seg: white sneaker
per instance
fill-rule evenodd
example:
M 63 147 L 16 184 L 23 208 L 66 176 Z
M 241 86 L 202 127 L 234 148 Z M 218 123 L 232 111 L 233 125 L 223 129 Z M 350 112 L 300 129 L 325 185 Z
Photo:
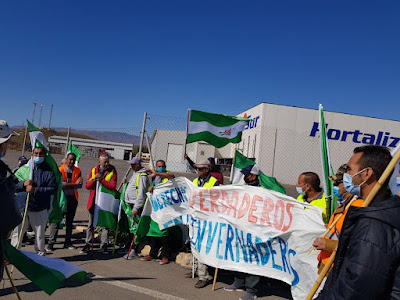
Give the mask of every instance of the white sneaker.
M 37 255 L 42 256 L 46 256 L 46 253 L 41 251 L 40 250 L 37 254 Z
M 128 260 L 133 260 L 131 259 L 137 258 L 139 257 L 135 250 L 131 250 L 131 252 L 123 256 L 124 258 Z

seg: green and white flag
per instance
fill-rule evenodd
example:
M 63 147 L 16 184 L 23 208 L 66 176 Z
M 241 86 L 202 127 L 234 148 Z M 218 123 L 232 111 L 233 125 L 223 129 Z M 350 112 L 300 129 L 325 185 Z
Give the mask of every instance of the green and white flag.
M 42 132 L 31 123 L 27 120 L 28 127 L 31 143 L 31 144 L 33 148 L 35 144 L 36 146 L 36 140 L 38 140 L 48 151 L 49 147 L 48 144 Z
M 71 278 L 84 282 L 86 281 L 86 273 L 84 270 L 73 264 L 57 258 L 52 258 L 38 255 L 34 253 L 18 250 L 11 246 L 10 242 L 6 240 L 2 240 L 2 244 L 3 246 L 5 259 L 12 264 L 22 273 L 38 287 L 50 295 L 59 288 L 60 288 L 66 279 Z
M 337 202 L 335 198 L 334 200 L 333 193 L 333 182 L 327 177 L 334 175 L 334 173 L 331 165 L 328 142 L 326 124 L 325 125 L 323 106 L 319 103 L 319 115 L 320 137 L 321 160 L 323 179 L 324 189 L 326 200 L 326 221 L 330 221 L 329 220 L 334 211 L 337 207 Z
M 214 146 L 220 148 L 230 143 L 239 143 L 241 140 L 242 132 L 250 120 L 250 119 L 227 115 L 210 113 L 194 110 L 189 110 L 189 116 L 187 126 L 187 138 L 186 142 L 187 144 L 198 141 L 205 141 Z
M 75 166 L 78 167 L 80 158 L 81 157 L 81 153 L 79 149 L 74 145 L 73 145 L 71 140 L 70 140 L 68 145 L 67 154 L 72 153 L 76 155 L 76 159 Z
M 95 205 L 94 216 L 94 226 L 103 227 L 116 230 L 117 226 L 120 204 L 120 193 L 117 191 L 111 191 L 104 187 L 101 183 L 97 182 L 96 191 Z
M 119 231 L 122 232 L 128 232 L 135 233 L 137 228 L 137 224 L 139 221 L 137 218 L 132 216 L 132 209 L 125 201 L 124 202 L 126 189 L 128 185 L 127 181 L 123 186 L 121 193 L 120 200 L 120 204 L 118 217 Z
M 231 177 L 231 184 L 245 184 L 244 179 L 244 175 L 240 172 L 246 167 L 255 163 L 254 161 L 248 158 L 236 150 L 235 152 L 234 165 L 232 166 Z M 286 195 L 286 190 L 274 177 L 270 177 L 261 172 L 258 178 L 260 183 L 264 188 L 276 191 Z

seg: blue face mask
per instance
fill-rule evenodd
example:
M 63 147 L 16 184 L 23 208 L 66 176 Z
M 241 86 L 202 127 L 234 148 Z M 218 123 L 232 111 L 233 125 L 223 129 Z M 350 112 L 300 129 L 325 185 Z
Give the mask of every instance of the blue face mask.
M 44 162 L 44 157 L 33 157 L 34 163 L 36 164 L 40 164 Z
M 166 167 L 159 167 L 155 170 L 160 173 L 165 173 L 166 171 Z
M 5 155 L 5 153 L 4 152 L 0 152 L 0 159 L 4 157 Z
M 346 191 L 352 194 L 359 196 L 361 196 L 361 187 L 366 181 L 363 182 L 359 185 L 354 185 L 353 182 L 353 178 L 354 176 L 359 174 L 365 170 L 367 169 L 365 167 L 364 169 L 353 175 L 346 173 L 343 174 L 343 181 Z
M 296 190 L 299 195 L 305 195 L 305 192 L 301 189 L 305 186 L 301 187 L 296 186 Z
M 339 187 L 335 186 L 334 188 L 333 186 L 333 191 L 334 195 L 340 199 L 344 198 L 343 197 L 343 195 L 339 193 Z

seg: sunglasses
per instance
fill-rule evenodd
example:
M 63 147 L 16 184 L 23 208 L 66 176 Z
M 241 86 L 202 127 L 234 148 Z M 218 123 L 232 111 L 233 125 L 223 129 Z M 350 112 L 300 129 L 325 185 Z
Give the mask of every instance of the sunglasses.
M 207 168 L 203 167 L 199 167 L 201 168 L 195 168 L 200 171 L 201 171 Z

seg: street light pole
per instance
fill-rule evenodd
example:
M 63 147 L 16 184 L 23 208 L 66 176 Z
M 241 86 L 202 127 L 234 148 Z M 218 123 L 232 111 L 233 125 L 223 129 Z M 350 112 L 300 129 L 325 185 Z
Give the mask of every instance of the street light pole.
M 53 104 L 51 104 L 51 108 L 49 122 L 48 128 L 50 131 L 51 127 L 52 114 L 53 110 Z
M 33 102 L 34 107 L 33 110 L 32 120 L 32 124 L 34 124 L 35 111 L 36 109 L 37 102 Z
M 41 122 L 42 114 L 43 104 L 41 104 L 40 112 L 39 121 L 39 129 L 41 129 Z

